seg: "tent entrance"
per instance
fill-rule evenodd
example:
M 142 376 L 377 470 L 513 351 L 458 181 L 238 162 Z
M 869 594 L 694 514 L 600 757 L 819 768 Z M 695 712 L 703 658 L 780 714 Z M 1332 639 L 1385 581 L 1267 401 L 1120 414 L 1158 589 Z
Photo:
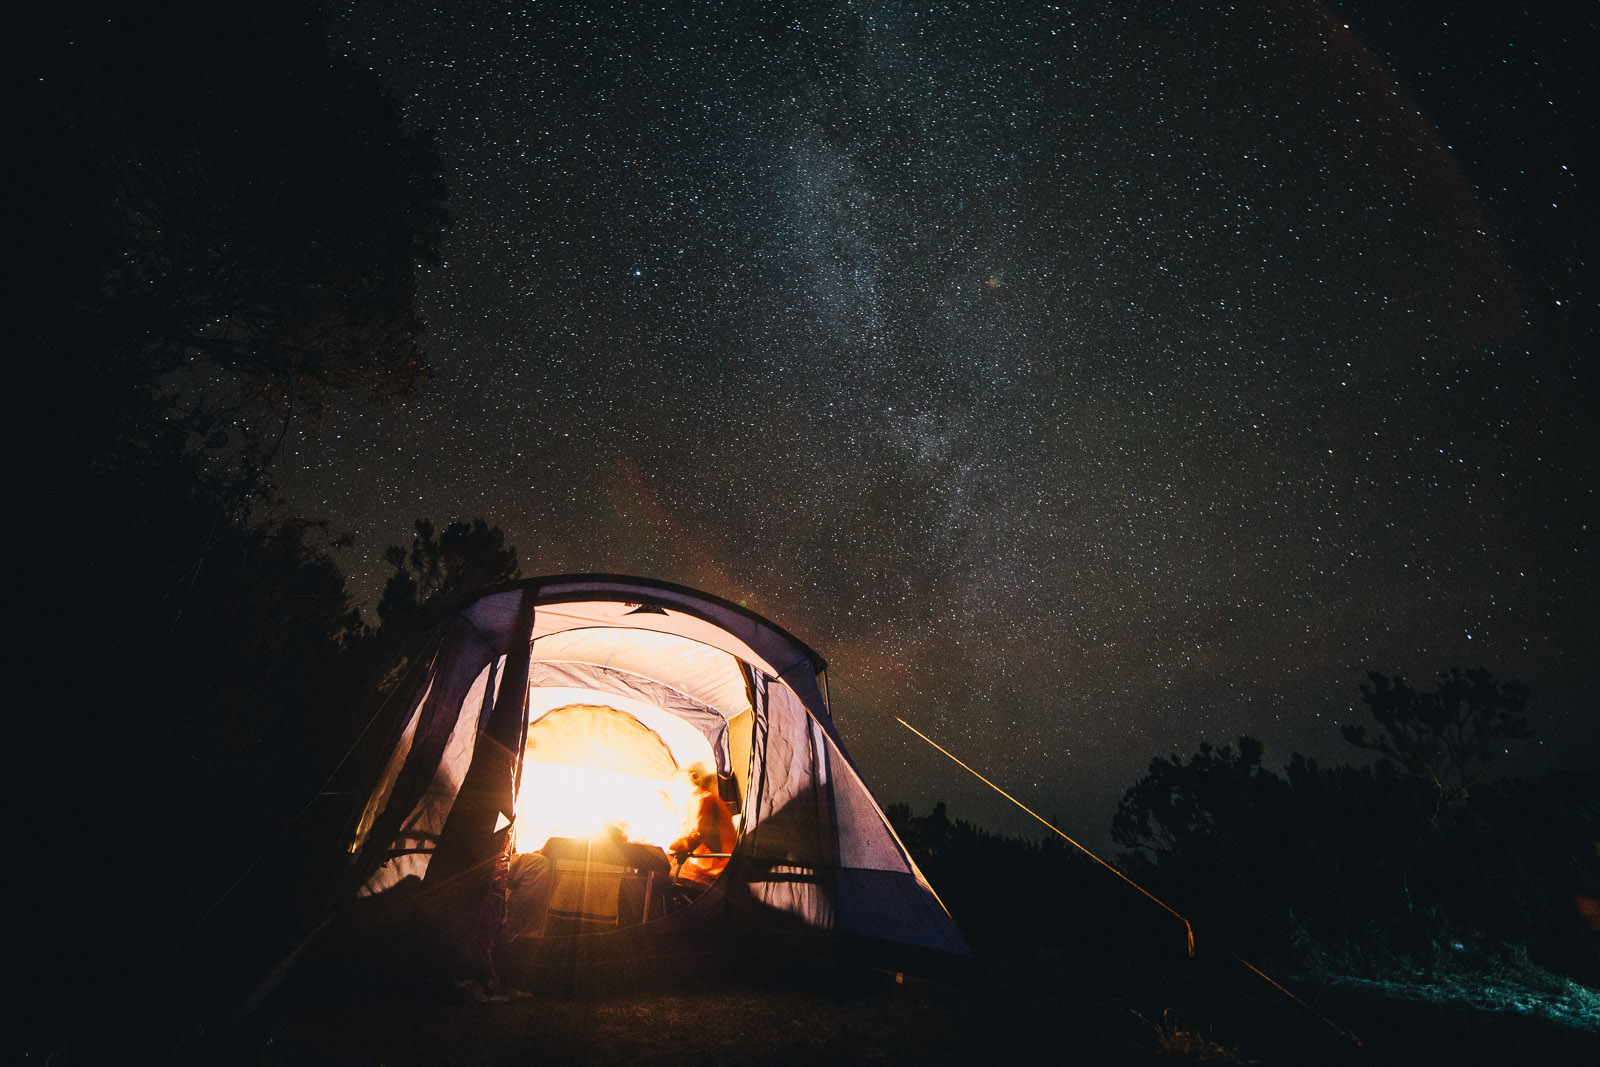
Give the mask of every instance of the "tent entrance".
M 514 805 L 505 934 L 513 938 L 601 932 L 663 917 L 687 901 L 672 882 L 667 851 L 694 829 L 699 805 L 685 769 L 696 764 L 708 769 L 717 765 L 718 754 L 702 730 L 666 710 L 616 695 L 556 686 L 529 689 L 529 715 Z

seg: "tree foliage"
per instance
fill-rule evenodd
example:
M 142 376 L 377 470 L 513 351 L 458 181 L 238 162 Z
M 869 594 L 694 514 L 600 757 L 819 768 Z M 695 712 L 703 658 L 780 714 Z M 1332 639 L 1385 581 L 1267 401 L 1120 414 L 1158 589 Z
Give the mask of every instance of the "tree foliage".
M 1196 756 L 1158 758 L 1124 796 L 1113 824 L 1113 838 L 1128 850 L 1122 863 L 1202 924 L 1237 945 L 1263 951 L 1332 951 L 1355 956 L 1400 953 L 1432 966 L 1443 946 L 1483 941 L 1524 944 L 1568 971 L 1584 966 L 1571 960 L 1573 895 L 1600 891 L 1600 869 L 1592 845 L 1600 834 L 1600 790 L 1580 776 L 1550 776 L 1535 782 L 1493 782 L 1486 774 L 1506 742 L 1531 735 L 1524 714 L 1528 689 L 1478 670 L 1444 672 L 1435 693 L 1418 694 L 1399 680 L 1371 674 L 1361 691 L 1381 733 L 1345 726 L 1347 739 L 1384 757 L 1373 766 L 1324 766 L 1295 753 L 1281 775 L 1262 766 L 1262 746 L 1244 737 L 1236 749 L 1202 744 Z
M 1533 736 L 1524 712 L 1530 690 L 1516 681 L 1500 683 L 1486 669 L 1440 671 L 1434 692 L 1415 691 L 1400 678 L 1369 671 L 1368 681 L 1360 686 L 1361 697 L 1381 732 L 1370 737 L 1364 724 L 1349 724 L 1341 728 L 1346 741 L 1391 759 L 1412 776 L 1427 785 L 1433 819 L 1449 817 L 1468 803 L 1471 788 L 1480 782 L 1507 742 Z
M 961 818 L 952 819 L 943 800 L 926 815 L 915 815 L 907 804 L 890 804 L 884 809 L 888 820 L 971 944 L 979 950 L 1047 954 L 1063 951 L 1122 954 L 1134 947 L 1157 954 L 1182 954 L 1183 932 L 1138 896 L 1126 893 L 1123 883 L 1057 836 L 1047 836 L 1037 842 L 992 832 Z
M 1113 822 L 1113 839 L 1119 844 L 1140 851 L 1154 864 L 1201 848 L 1231 854 L 1249 846 L 1247 840 L 1270 806 L 1280 801 L 1281 782 L 1260 767 L 1266 748 L 1256 739 L 1241 736 L 1237 752 L 1230 746 L 1215 748 L 1206 741 L 1186 764 L 1179 756 L 1152 759 L 1146 775 L 1125 793 Z
M 25 215 L 16 254 L 41 268 L 25 281 L 22 334 L 37 352 L 57 403 L 81 419 L 87 405 L 101 425 L 125 433 L 180 427 L 190 440 L 243 453 L 252 473 L 272 453 L 292 412 L 319 410 L 332 390 L 396 397 L 411 396 L 428 375 L 416 302 L 416 268 L 437 258 L 446 217 L 439 161 L 426 135 L 403 128 L 395 106 L 367 73 L 330 54 L 317 6 L 297 0 L 262 0 L 220 5 L 192 1 L 140 6 L 72 1 L 31 9 L 18 33 L 29 43 L 19 58 L 23 179 L 41 210 Z
M 18 271 L 14 336 L 33 377 L 18 429 L 34 449 L 41 550 L 21 578 L 30 631 L 22 733 L 22 791 L 38 813 L 21 825 L 28 888 L 49 886 L 32 905 L 20 963 L 56 1001 L 29 1023 L 48 1028 L 55 1013 L 83 1014 L 74 1004 L 130 1003 L 129 987 L 152 987 L 156 961 L 192 960 L 197 924 L 246 869 L 290 870 L 259 860 L 312 799 L 360 724 L 377 667 L 320 524 L 262 511 L 271 498 L 267 466 L 291 415 L 346 396 L 409 397 L 426 378 L 415 270 L 436 255 L 445 219 L 439 161 L 426 137 L 408 130 L 370 75 L 331 55 L 315 6 L 293 0 L 129 6 L 68 0 L 19 12 L 7 32 L 20 203 L 12 253 Z M 263 901 L 244 929 L 271 927 L 270 909 L 303 903 L 305 885 Z M 106 1024 L 108 1034 L 140 1012 L 133 1007 Z
M 386 584 L 376 612 L 391 644 L 433 626 L 470 593 L 520 577 L 516 548 L 506 544 L 504 531 L 481 518 L 452 522 L 440 531 L 427 519 L 416 520 L 410 546 L 390 545 L 384 557 L 394 569 Z

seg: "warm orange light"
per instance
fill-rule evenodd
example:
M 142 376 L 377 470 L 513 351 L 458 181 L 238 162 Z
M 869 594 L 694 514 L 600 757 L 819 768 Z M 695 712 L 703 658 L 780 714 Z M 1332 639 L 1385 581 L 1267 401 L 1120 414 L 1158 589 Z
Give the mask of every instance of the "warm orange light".
M 679 757 L 711 764 L 713 754 L 703 735 L 680 719 L 648 707 L 623 711 L 614 705 L 586 702 L 566 703 L 539 714 L 528 730 L 515 816 L 515 846 L 520 852 L 539 849 L 549 837 L 592 837 L 605 833 L 609 824 L 622 823 L 630 839 L 665 848 L 692 829 L 697 810 L 691 785 L 680 771 Z M 566 690 L 545 696 L 567 697 Z
M 664 779 L 562 764 L 528 762 L 525 767 L 516 806 L 515 846 L 518 851 L 538 850 L 549 837 L 590 837 L 604 833 L 608 824 L 619 821 L 627 827 L 628 838 L 665 848 L 692 828 L 692 788 L 683 777 Z

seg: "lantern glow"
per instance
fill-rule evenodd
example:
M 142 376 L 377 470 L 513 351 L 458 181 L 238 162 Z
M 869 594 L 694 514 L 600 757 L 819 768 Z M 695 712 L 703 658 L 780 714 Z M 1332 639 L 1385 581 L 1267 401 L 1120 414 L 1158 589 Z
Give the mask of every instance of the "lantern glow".
M 529 726 L 515 812 L 515 846 L 518 851 L 537 850 L 549 837 L 588 837 L 601 835 L 611 823 L 622 823 L 630 840 L 666 847 L 693 827 L 693 788 L 679 772 L 681 757 L 708 759 L 712 751 L 702 735 L 672 716 L 654 716 L 649 727 L 632 711 L 601 704 L 575 703 L 551 709 Z M 670 742 L 658 730 L 668 731 Z

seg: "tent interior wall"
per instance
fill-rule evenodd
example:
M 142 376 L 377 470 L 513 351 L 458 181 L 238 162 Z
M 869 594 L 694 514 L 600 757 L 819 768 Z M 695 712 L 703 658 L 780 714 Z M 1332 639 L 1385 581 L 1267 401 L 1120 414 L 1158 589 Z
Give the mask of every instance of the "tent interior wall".
M 820 683 L 824 661 L 798 639 L 741 606 L 679 586 L 636 578 L 584 575 L 532 579 L 488 591 L 449 619 L 423 674 L 403 698 L 391 752 L 348 844 L 362 895 L 382 897 L 402 885 L 436 887 L 508 864 L 550 842 L 602 838 L 608 825 L 646 846 L 665 849 L 692 824 L 695 801 L 684 770 L 694 763 L 715 771 L 720 793 L 736 817 L 737 841 L 715 886 L 684 907 L 640 913 L 632 938 L 737 929 L 821 931 L 966 956 L 966 944 L 859 776 L 835 730 Z M 502 931 L 527 955 L 575 939 L 546 929 Z M 578 933 L 577 940 L 611 935 Z

